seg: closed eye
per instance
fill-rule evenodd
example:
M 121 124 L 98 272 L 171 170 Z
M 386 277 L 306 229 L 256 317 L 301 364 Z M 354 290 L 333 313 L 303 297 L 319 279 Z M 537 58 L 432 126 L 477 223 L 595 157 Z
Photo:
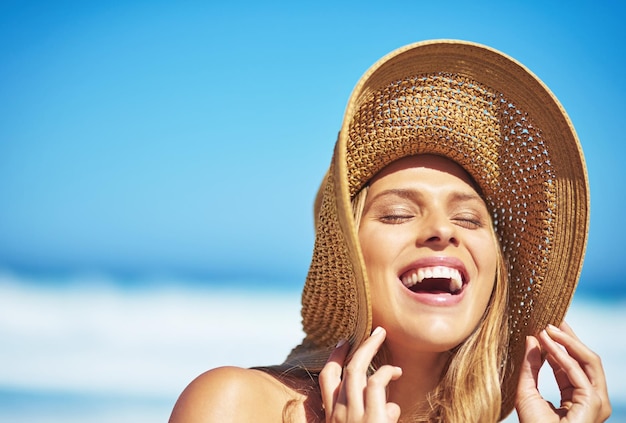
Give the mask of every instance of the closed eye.
M 414 217 L 414 215 L 408 214 L 392 214 L 390 215 L 384 215 L 379 217 L 379 220 L 384 223 L 391 224 L 399 224 L 408 221 Z
M 452 221 L 459 226 L 468 229 L 478 229 L 484 227 L 484 220 L 479 216 L 472 214 L 468 214 L 466 215 L 459 215 L 452 218 Z

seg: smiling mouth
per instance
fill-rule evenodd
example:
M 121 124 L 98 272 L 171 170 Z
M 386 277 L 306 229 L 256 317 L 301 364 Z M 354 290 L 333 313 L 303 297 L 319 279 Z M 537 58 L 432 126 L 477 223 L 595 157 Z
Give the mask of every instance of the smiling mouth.
M 424 267 L 416 269 L 411 269 L 400 276 L 403 285 L 413 292 L 419 293 L 440 294 L 445 293 L 454 295 L 458 295 L 462 290 L 465 284 L 462 274 L 459 270 L 445 266 L 434 266 L 432 267 Z

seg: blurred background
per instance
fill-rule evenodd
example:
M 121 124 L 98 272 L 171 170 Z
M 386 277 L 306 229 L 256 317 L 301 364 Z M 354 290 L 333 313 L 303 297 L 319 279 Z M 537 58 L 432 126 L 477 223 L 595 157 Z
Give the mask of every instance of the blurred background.
M 197 374 L 221 364 L 248 366 L 279 363 L 300 340 L 299 294 L 307 271 L 313 243 L 312 201 L 327 166 L 349 94 L 363 72 L 381 56 L 402 45 L 431 38 L 457 38 L 488 44 L 522 61 L 554 91 L 574 122 L 586 154 L 592 193 L 592 214 L 587 259 L 568 321 L 603 359 L 615 412 L 611 421 L 626 421 L 626 302 L 623 254 L 626 171 L 622 161 L 626 151 L 624 124 L 625 7 L 622 1 L 569 2 L 535 1 L 488 2 L 362 1 L 271 2 L 141 1 L 4 1 L 0 3 L 0 422 L 113 422 L 166 421 L 179 393 Z M 554 395 L 554 387 L 546 384 L 546 396 Z

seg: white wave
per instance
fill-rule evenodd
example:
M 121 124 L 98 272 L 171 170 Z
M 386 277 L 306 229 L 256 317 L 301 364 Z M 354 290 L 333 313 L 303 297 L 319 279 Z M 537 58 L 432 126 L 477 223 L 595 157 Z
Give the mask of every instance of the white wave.
M 196 288 L 177 288 L 173 284 L 152 289 L 141 288 L 129 290 L 101 283 L 55 286 L 27 283 L 9 275 L 0 275 L 0 386 L 10 389 L 59 391 L 166 398 L 172 405 L 179 393 L 194 377 L 211 368 L 223 365 L 253 366 L 279 363 L 302 338 L 299 294 L 268 292 L 227 292 Z M 626 355 L 626 309 L 623 304 L 596 303 L 578 299 L 573 303 L 567 319 L 584 341 L 602 357 L 613 402 L 626 403 L 626 366 L 623 359 Z M 557 398 L 556 389 L 550 382 L 541 382 L 542 388 L 549 397 Z
M 256 293 L 250 295 L 195 289 L 122 290 L 101 284 L 62 289 L 20 284 L 15 279 L 0 276 L 0 361 L 3 365 L 0 374 L 0 386 L 36 389 L 141 395 L 176 396 L 195 376 L 213 367 L 230 364 L 244 366 L 280 363 L 301 338 L 298 294 Z

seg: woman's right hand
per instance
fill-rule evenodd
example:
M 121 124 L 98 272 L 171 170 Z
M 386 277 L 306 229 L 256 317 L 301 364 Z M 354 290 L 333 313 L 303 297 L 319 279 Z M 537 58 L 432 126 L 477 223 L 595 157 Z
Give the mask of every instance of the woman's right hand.
M 323 404 L 327 423 L 345 423 L 384 422 L 393 423 L 397 422 L 400 416 L 400 409 L 398 405 L 387 401 L 387 395 L 386 390 L 390 382 L 399 378 L 403 372 L 400 368 L 389 365 L 385 365 L 376 370 L 374 374 L 368 377 L 367 372 L 371 362 L 385 339 L 386 331 L 378 326 L 371 335 L 356 351 L 347 366 L 345 362 L 350 347 L 347 342 L 340 342 L 330 356 L 326 364 L 320 373 L 319 380 Z

